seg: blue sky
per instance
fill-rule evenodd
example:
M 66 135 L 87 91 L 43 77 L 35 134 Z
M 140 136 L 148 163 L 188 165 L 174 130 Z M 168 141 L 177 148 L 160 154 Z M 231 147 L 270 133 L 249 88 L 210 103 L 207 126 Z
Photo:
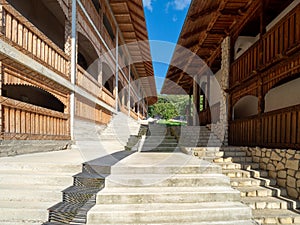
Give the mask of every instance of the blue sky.
M 184 22 L 191 0 L 143 0 L 144 7 L 147 26 L 149 39 L 151 41 L 156 41 L 151 43 L 150 44 L 152 57 L 154 60 L 153 62 L 154 70 L 158 92 L 159 93 L 162 85 L 169 65 L 168 64 L 173 54 L 173 51 Z M 163 53 L 164 63 L 160 62 L 155 62 L 156 59 L 161 58 Z M 169 42 L 174 44 L 166 44 L 164 48 L 160 46 L 164 43 L 162 42 Z

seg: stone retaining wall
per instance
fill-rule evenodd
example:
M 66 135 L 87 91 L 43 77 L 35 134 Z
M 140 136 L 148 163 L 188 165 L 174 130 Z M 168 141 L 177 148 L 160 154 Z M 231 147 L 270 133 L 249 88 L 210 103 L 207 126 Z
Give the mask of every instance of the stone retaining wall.
M 71 141 L 65 140 L 67 141 L 36 140 L 3 140 L 1 141 L 0 142 L 0 157 L 8 157 L 17 155 L 34 153 L 41 152 L 46 152 L 64 150 L 69 149 L 71 146 Z
M 300 150 L 273 149 L 261 148 L 258 147 L 254 148 L 249 147 L 247 151 L 252 156 L 253 162 L 258 163 L 261 170 L 268 171 L 269 177 L 273 178 L 276 181 L 277 185 L 286 189 L 288 195 L 294 198 L 300 199 L 300 172 L 299 168 L 300 164 Z

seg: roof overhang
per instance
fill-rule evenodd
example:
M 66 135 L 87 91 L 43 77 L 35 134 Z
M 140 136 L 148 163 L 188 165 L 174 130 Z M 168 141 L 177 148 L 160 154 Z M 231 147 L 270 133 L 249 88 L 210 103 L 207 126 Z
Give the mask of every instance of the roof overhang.
M 233 33 L 238 27 L 242 25 L 246 17 L 258 7 L 261 5 L 260 0 L 192 0 L 186 19 L 179 37 L 177 45 L 182 47 L 201 58 L 210 68 L 219 56 L 220 58 L 221 50 L 221 44 L 225 37 Z M 191 74 L 187 74 L 188 69 L 193 63 L 194 57 L 183 57 L 181 52 L 179 52 L 180 48 L 176 48 L 173 55 L 161 93 L 164 94 L 176 94 L 173 89 L 171 89 L 167 86 L 171 83 L 178 84 L 186 93 L 190 93 L 192 87 L 193 77 Z M 181 65 L 181 64 L 185 65 L 181 68 L 173 65 Z
M 135 69 L 139 77 L 135 79 L 141 79 L 140 83 L 144 93 L 145 98 L 149 105 L 154 104 L 157 100 L 157 94 L 151 55 L 145 18 L 143 5 L 142 0 L 133 0 L 129 1 L 125 0 L 110 0 L 109 2 L 121 32 L 124 38 L 124 40 L 132 59 L 132 65 Z

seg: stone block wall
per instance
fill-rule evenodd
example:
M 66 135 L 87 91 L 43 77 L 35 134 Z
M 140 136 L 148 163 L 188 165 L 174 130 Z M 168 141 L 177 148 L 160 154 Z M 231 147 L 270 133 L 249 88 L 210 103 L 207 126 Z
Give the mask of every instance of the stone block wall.
M 276 181 L 277 185 L 285 189 L 286 189 L 288 195 L 293 198 L 300 199 L 300 150 L 284 149 L 273 149 L 261 148 L 257 147 L 255 148 L 248 148 L 248 151 L 251 155 L 253 159 L 253 162 L 258 163 L 261 170 L 264 170 L 268 172 L 269 177 L 273 178 Z

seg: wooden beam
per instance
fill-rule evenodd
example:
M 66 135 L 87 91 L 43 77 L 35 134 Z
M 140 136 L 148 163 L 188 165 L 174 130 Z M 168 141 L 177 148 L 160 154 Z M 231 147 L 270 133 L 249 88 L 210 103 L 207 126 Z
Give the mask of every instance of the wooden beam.
M 190 16 L 189 17 L 191 21 L 195 21 L 200 19 L 211 14 L 212 13 L 217 11 L 219 7 L 219 5 L 215 5 L 214 7 L 208 8 L 197 13 L 195 13 Z

